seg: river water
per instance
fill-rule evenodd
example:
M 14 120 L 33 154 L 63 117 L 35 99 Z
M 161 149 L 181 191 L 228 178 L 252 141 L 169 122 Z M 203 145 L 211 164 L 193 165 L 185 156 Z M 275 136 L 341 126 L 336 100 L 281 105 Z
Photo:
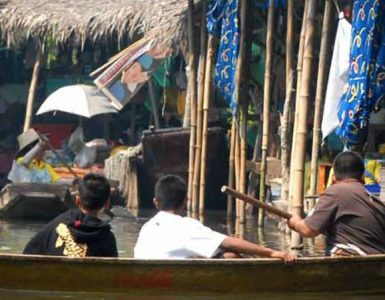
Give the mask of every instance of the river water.
M 333 293 L 291 294 L 277 294 L 272 291 L 272 293 L 256 295 L 222 295 L 202 297 L 180 295 L 162 296 L 155 298 L 162 300 L 183 300 L 210 299 L 226 300 L 235 299 L 239 300 L 254 299 L 267 299 L 272 300 L 285 299 L 292 300 L 296 299 L 323 300 L 328 298 L 341 299 L 367 299 L 374 300 L 385 299 L 385 295 L 371 294 L 337 294 Z M 118 209 L 114 211 L 116 216 L 111 221 L 112 230 L 116 235 L 120 257 L 132 257 L 134 247 L 138 233 L 142 225 L 157 212 L 149 210 L 141 212 L 137 218 L 128 214 L 122 209 Z M 139 296 L 123 294 L 58 293 L 13 291 L 4 291 L 0 290 L 0 300 L 61 300 L 65 299 L 78 300 L 153 300 L 154 296 Z M 33 221 L 0 221 L 0 252 L 5 253 L 21 253 L 28 240 L 46 223 Z M 268 221 L 263 230 L 257 228 L 254 218 L 248 218 L 244 227 L 237 231 L 238 235 L 240 231 L 244 238 L 275 249 L 289 249 L 290 239 L 287 235 L 277 230 L 277 227 L 274 221 Z M 225 212 L 208 212 L 205 218 L 204 223 L 214 229 L 223 233 L 234 235 L 235 226 L 233 221 L 227 221 Z M 304 249 L 300 254 L 308 256 L 317 256 L 322 255 L 324 246 L 322 240 L 310 240 L 306 239 L 304 242 Z

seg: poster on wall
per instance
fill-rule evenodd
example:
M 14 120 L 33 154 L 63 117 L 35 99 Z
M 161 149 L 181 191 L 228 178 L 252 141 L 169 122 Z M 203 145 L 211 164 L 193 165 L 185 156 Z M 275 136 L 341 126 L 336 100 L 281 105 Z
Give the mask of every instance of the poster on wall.
M 152 72 L 154 71 L 161 60 L 169 56 L 171 52 L 170 49 L 163 49 L 160 47 L 153 45 L 153 41 L 148 41 L 140 41 L 124 50 L 122 55 L 98 77 L 94 81 L 95 85 L 110 99 L 115 107 L 120 110 L 128 103 L 150 77 Z

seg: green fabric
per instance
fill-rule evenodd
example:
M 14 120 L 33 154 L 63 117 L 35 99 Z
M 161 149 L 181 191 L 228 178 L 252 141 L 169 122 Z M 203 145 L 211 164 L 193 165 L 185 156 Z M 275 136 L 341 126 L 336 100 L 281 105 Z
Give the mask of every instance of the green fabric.
M 251 74 L 252 78 L 260 84 L 262 85 L 264 81 L 265 58 L 265 51 L 260 46 L 255 43 L 253 43 L 252 48 L 252 60 L 254 61 L 251 65 Z
M 172 80 L 169 75 L 170 74 L 172 73 L 173 59 L 174 58 L 168 58 L 161 62 L 156 69 L 152 74 L 153 81 L 159 86 L 164 88 L 167 87 L 171 87 L 172 85 Z

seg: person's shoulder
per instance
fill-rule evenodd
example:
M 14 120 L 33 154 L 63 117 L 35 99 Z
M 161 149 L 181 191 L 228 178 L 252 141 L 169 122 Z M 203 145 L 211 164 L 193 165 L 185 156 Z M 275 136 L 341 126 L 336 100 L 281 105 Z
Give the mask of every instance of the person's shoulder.
M 348 181 L 344 182 L 339 182 L 332 185 L 324 192 L 333 193 L 342 193 L 346 192 L 348 193 L 358 191 L 365 191 L 364 185 L 361 183 L 357 181 Z

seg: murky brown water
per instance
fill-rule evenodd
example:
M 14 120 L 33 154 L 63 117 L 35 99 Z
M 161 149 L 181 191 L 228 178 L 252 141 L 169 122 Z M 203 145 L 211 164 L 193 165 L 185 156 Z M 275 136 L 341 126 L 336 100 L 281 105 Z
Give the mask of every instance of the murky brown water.
M 119 209 L 114 211 L 117 216 L 111 220 L 112 229 L 116 236 L 118 245 L 119 253 L 120 257 L 132 257 L 134 245 L 135 245 L 138 233 L 142 225 L 157 212 L 150 210 L 142 211 L 137 219 Z M 29 240 L 45 223 L 34 221 L 0 221 L 0 252 L 11 253 L 21 253 L 25 245 Z M 277 227 L 273 221 L 267 222 L 264 229 L 257 228 L 255 218 L 249 218 L 246 223 L 239 231 L 244 233 L 244 238 L 275 249 L 289 249 L 290 237 L 285 234 L 278 231 Z M 235 231 L 235 221 L 227 221 L 225 212 L 208 212 L 203 223 L 222 233 L 234 235 Z M 323 251 L 323 247 L 322 243 L 314 243 L 310 240 L 304 240 L 304 255 L 322 255 Z
M 351 299 L 355 300 L 362 299 L 379 300 L 385 299 L 385 294 L 349 294 L 343 293 L 339 294 L 333 293 L 309 293 L 295 294 L 291 293 L 283 294 L 274 292 L 255 295 L 249 295 L 245 294 L 241 295 L 217 295 L 197 296 L 175 295 L 144 296 L 121 294 L 99 294 L 40 292 L 10 291 L 0 290 L 0 300 L 61 300 L 65 299 L 76 300 L 151 300 L 155 299 L 166 300 L 185 300 L 210 299 L 226 300 L 235 299 L 239 300 L 254 299 L 263 299 L 276 300 L 280 299 L 295 300 L 301 299 L 318 300 L 331 298 L 344 300 Z M 127 216 L 124 211 L 117 210 L 117 216 L 111 220 L 112 228 L 117 238 L 119 253 L 121 257 L 132 257 L 137 235 L 141 227 L 156 211 L 143 211 L 138 218 Z M 21 253 L 26 243 L 44 223 L 42 222 L 12 221 L 0 221 L 0 252 L 11 253 Z M 267 222 L 264 230 L 257 229 L 254 219 L 248 219 L 244 229 L 244 238 L 277 249 L 288 249 L 290 240 L 289 236 L 278 231 L 274 221 Z M 234 234 L 234 222 L 227 222 L 225 213 L 221 212 L 209 212 L 205 218 L 204 223 L 216 230 L 228 234 Z M 322 255 L 323 251 L 323 246 L 321 242 L 315 242 L 311 240 L 305 240 L 304 245 L 303 255 Z

